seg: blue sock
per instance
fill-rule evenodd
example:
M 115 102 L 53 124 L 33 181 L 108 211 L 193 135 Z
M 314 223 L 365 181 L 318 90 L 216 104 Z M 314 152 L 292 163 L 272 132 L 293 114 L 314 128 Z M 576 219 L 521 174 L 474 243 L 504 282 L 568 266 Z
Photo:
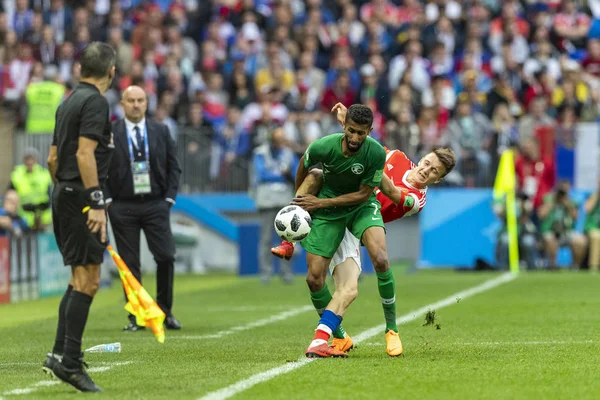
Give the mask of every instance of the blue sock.
M 324 326 L 330 329 L 329 333 L 330 335 L 337 330 L 342 321 L 342 317 L 336 314 L 329 310 L 325 310 L 322 315 L 320 319 L 319 324 L 317 328 Z

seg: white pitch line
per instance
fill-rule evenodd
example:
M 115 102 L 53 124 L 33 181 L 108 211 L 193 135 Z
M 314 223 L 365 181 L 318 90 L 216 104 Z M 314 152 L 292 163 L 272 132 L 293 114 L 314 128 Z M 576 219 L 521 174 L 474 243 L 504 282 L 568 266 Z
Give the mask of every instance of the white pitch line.
M 51 380 L 40 381 L 28 387 L 24 388 L 19 388 L 8 391 L 3 393 L 4 396 L 19 395 L 29 394 L 36 391 L 41 388 L 58 385 L 63 382 L 57 379 L 50 381 Z M 99 364 L 108 364 L 107 366 L 95 367 L 90 368 L 86 371 L 91 372 L 97 372 L 95 373 L 105 372 L 111 369 L 112 367 L 126 365 L 131 363 L 131 361 L 123 361 L 121 362 L 99 362 Z M 41 366 L 41 363 L 26 363 L 29 364 L 37 364 Z M 3 397 L 0 397 L 0 400 L 3 400 Z
M 308 305 L 289 310 L 278 314 L 243 325 L 233 327 L 227 330 L 219 331 L 213 334 L 190 336 L 169 335 L 168 339 L 186 339 L 191 340 L 214 339 L 218 339 L 228 335 L 235 334 L 233 333 L 244 331 L 282 321 L 308 311 L 314 310 L 314 307 Z
M 554 340 L 550 341 L 508 341 L 486 342 L 477 342 L 455 343 L 459 345 L 479 346 L 477 345 L 486 346 L 514 345 L 553 345 L 560 344 L 564 345 L 575 344 L 592 344 L 597 343 L 592 340 L 576 341 L 567 341 Z
M 301 357 L 295 362 L 288 363 L 257 374 L 216 391 L 209 392 L 198 400 L 222 400 L 230 398 L 253 387 L 254 386 L 272 379 L 280 375 L 288 373 L 316 360 L 317 359 Z M 454 294 L 440 301 L 427 305 L 402 316 L 397 319 L 397 323 L 401 324 L 413 321 L 432 309 L 440 309 L 457 303 L 457 298 L 464 299 L 486 291 L 513 280 L 516 276 L 509 272 L 469 289 Z M 359 343 L 385 331 L 385 325 L 380 325 L 367 330 L 361 333 L 353 338 L 354 343 Z
M 497 346 L 510 345 L 514 346 L 525 345 L 554 345 L 559 344 L 563 345 L 580 344 L 590 344 L 599 343 L 592 340 L 576 341 L 557 341 L 508 341 L 486 342 L 463 342 L 447 343 L 453 346 Z M 368 343 L 364 343 L 360 346 L 382 346 L 382 343 L 377 343 L 372 342 Z

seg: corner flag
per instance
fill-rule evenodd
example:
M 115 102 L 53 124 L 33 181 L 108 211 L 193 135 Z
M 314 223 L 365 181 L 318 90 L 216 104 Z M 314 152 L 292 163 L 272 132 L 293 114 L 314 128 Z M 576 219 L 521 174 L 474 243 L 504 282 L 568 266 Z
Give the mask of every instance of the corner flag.
M 511 272 L 517 274 L 519 270 L 518 234 L 517 227 L 516 207 L 515 196 L 516 182 L 514 158 L 514 154 L 513 150 L 507 150 L 502 153 L 495 181 L 493 193 L 496 200 L 505 197 L 506 201 L 506 220 L 509 243 L 509 262 Z
M 107 248 L 119 271 L 120 277 L 127 296 L 128 302 L 125 306 L 126 310 L 136 317 L 136 323 L 137 325 L 151 328 L 155 336 L 160 343 L 164 343 L 165 337 L 164 324 L 165 314 L 133 275 L 122 259 L 109 244 Z

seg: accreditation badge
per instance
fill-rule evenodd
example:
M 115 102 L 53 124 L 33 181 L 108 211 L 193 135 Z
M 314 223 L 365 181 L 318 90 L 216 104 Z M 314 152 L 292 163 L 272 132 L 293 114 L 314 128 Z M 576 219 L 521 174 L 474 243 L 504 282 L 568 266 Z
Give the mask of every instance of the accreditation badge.
M 149 162 L 145 161 L 141 161 L 137 162 L 132 162 L 132 172 L 133 180 L 134 194 L 137 195 L 150 194 L 151 192 L 150 171 Z

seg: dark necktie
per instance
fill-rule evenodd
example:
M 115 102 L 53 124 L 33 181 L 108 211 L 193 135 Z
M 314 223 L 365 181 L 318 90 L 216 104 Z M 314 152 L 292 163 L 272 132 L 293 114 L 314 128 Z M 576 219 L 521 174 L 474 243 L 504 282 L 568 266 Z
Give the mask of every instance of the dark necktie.
M 144 141 L 140 128 L 136 125 L 134 129 L 136 136 L 137 146 L 136 146 L 141 157 L 145 151 L 144 145 Z

